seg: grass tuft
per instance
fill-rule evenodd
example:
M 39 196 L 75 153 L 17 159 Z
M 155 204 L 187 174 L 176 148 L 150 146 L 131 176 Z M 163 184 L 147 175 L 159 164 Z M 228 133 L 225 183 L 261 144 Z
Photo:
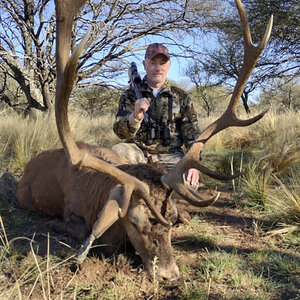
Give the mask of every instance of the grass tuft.
M 291 225 L 289 230 L 287 230 L 288 225 L 284 226 L 286 230 L 280 229 L 286 233 L 297 230 L 300 231 L 300 177 L 298 173 L 291 173 L 293 174 L 286 183 L 285 183 L 276 176 L 274 174 L 273 177 L 277 185 L 273 187 L 268 194 L 268 201 L 269 201 L 274 213 L 274 219 L 276 218 L 277 221 L 282 223 Z
M 254 162 L 248 164 L 242 178 L 242 198 L 244 198 L 246 206 L 253 207 L 259 210 L 266 210 L 268 205 L 267 200 L 267 195 L 270 189 L 271 177 L 271 169 L 266 167 L 267 168 L 262 168 L 259 162 L 254 161 Z

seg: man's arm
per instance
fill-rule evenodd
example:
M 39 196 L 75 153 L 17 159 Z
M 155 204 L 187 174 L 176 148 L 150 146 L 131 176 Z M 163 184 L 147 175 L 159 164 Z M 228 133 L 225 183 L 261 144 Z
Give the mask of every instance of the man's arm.
M 182 102 L 181 107 L 181 121 L 179 125 L 179 127 L 183 143 L 187 149 L 188 151 L 200 133 L 198 125 L 198 121 L 197 114 L 195 110 L 192 102 L 189 96 L 186 93 L 186 95 Z
M 150 103 L 150 99 L 144 98 L 136 100 L 134 91 L 131 89 L 129 89 L 124 92 L 119 101 L 119 107 L 115 122 L 114 121 L 113 129 L 115 133 L 119 138 L 124 139 L 132 139 L 140 127 L 141 123 L 143 119 L 143 111 L 147 111 L 149 107 Z
M 198 125 L 198 121 L 196 112 L 191 101 L 189 96 L 188 95 L 183 99 L 182 116 L 182 120 L 180 126 L 180 130 L 184 145 L 188 151 L 200 133 Z M 191 168 L 193 169 L 189 169 L 186 175 L 186 179 L 193 187 L 198 187 L 199 177 L 199 170 Z

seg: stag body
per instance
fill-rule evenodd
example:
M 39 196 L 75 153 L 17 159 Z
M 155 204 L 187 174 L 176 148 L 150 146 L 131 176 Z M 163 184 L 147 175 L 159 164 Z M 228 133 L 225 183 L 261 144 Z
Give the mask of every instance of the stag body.
M 83 238 L 92 231 L 93 226 L 96 222 L 99 214 L 103 209 L 108 200 L 122 193 L 120 186 L 108 176 L 91 169 L 83 168 L 79 171 L 69 167 L 68 160 L 62 148 L 43 152 L 35 158 L 29 162 L 19 183 L 17 197 L 23 208 L 31 210 L 40 210 L 50 215 L 62 218 L 64 222 L 52 222 L 55 228 L 66 232 L 75 238 Z M 142 259 L 147 270 L 151 272 L 153 257 L 159 257 L 159 273 L 162 277 L 170 279 L 178 277 L 179 272 L 175 261 L 171 244 L 171 227 L 164 226 L 157 222 L 142 199 L 133 195 L 126 216 L 113 224 L 101 237 L 99 242 L 117 248 L 121 247 L 126 240 L 126 235 Z M 152 205 L 163 211 L 165 219 L 175 222 L 177 217 L 176 206 L 167 194 L 167 190 L 162 184 L 160 180 L 163 173 L 152 165 L 119 165 L 120 169 L 142 180 L 149 185 Z M 107 149 L 94 147 L 84 144 L 79 144 L 80 149 L 84 148 L 87 152 L 116 165 L 122 162 L 115 153 Z
M 176 165 L 172 170 L 165 174 L 150 166 L 144 165 L 132 166 L 128 165 L 116 166 L 119 162 L 108 158 L 109 150 L 103 150 L 84 144 L 77 144 L 73 139 L 69 126 L 67 111 L 68 103 L 75 79 L 78 60 L 84 47 L 85 39 L 78 47 L 69 59 L 70 39 L 73 20 L 75 15 L 85 0 L 56 0 L 57 22 L 57 84 L 55 110 L 57 126 L 63 149 L 46 151 L 30 162 L 27 167 L 18 187 L 18 200 L 25 209 L 40 209 L 49 214 L 63 217 L 68 226 L 73 220 L 84 219 L 84 229 L 92 231 L 79 253 L 79 261 L 83 260 L 95 239 L 101 237 L 112 238 L 107 232 L 120 225 L 124 229 L 134 247 L 141 257 L 148 271 L 152 272 L 152 262 L 155 256 L 158 257 L 158 274 L 171 280 L 179 276 L 178 268 L 175 262 L 171 245 L 171 225 L 177 217 L 176 207 L 170 197 L 173 190 L 184 199 L 198 207 L 207 206 L 215 202 L 219 195 L 205 201 L 194 191 L 185 186 L 182 181 L 182 176 L 189 168 L 195 168 L 209 176 L 222 180 L 229 180 L 239 175 L 223 176 L 215 173 L 203 166 L 199 161 L 199 155 L 207 141 L 218 132 L 230 126 L 247 126 L 257 121 L 264 116 L 265 112 L 249 120 L 240 120 L 236 115 L 237 105 L 247 80 L 251 73 L 261 52 L 265 46 L 270 35 L 272 20 L 262 41 L 257 47 L 253 46 L 250 31 L 245 13 L 240 0 L 236 0 L 237 7 L 241 18 L 244 38 L 244 45 L 245 53 L 243 66 L 228 107 L 224 114 L 201 133 L 186 155 Z M 99 155 L 98 150 L 103 153 Z M 117 232 L 115 236 L 120 237 Z

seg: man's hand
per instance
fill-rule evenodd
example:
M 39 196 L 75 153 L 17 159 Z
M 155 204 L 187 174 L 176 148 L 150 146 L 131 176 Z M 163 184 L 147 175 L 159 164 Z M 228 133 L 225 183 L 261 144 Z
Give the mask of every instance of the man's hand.
M 198 184 L 199 180 L 199 171 L 196 169 L 192 168 L 190 169 L 189 169 L 187 173 L 186 179 L 192 186 L 196 186 L 194 185 Z
M 143 118 L 143 112 L 146 112 L 149 108 L 151 99 L 149 98 L 142 98 L 140 99 L 139 99 L 135 102 L 134 113 L 133 115 L 136 120 L 141 121 Z

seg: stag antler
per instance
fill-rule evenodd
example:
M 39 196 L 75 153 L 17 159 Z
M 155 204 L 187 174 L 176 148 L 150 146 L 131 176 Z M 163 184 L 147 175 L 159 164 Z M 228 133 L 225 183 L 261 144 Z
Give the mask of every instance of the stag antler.
M 221 117 L 207 127 L 199 136 L 188 152 L 176 165 L 168 174 L 162 176 L 162 180 L 169 188 L 173 189 L 181 196 L 195 206 L 206 206 L 206 204 L 216 201 L 218 195 L 208 201 L 203 202 L 199 195 L 186 187 L 182 182 L 182 176 L 189 168 L 195 168 L 207 175 L 216 179 L 223 180 L 230 180 L 240 175 L 240 173 L 229 176 L 224 175 L 220 175 L 208 169 L 201 164 L 199 160 L 199 155 L 205 144 L 210 138 L 222 130 L 234 126 L 248 126 L 260 120 L 265 114 L 267 110 L 252 118 L 247 120 L 242 120 L 237 117 L 237 109 L 238 103 L 248 79 L 252 72 L 260 55 L 268 41 L 270 36 L 273 22 L 273 15 L 270 19 L 264 36 L 261 42 L 258 46 L 253 46 L 251 34 L 245 10 L 240 0 L 235 0 L 241 21 L 244 41 L 244 59 L 241 71 L 239 75 L 229 104 L 226 110 Z
M 107 175 L 123 186 L 123 204 L 119 211 L 119 216 L 122 217 L 126 214 L 132 193 L 136 193 L 145 200 L 146 204 L 160 223 L 166 226 L 171 226 L 160 213 L 151 205 L 148 185 L 142 182 L 136 178 L 124 172 L 108 163 L 93 156 L 80 149 L 74 141 L 70 128 L 68 120 L 68 104 L 70 96 L 76 77 L 76 70 L 79 58 L 85 46 L 88 37 L 88 33 L 78 47 L 74 51 L 69 59 L 71 35 L 73 21 L 76 14 L 79 10 L 86 0 L 56 0 L 57 26 L 56 63 L 57 61 L 57 81 L 55 107 L 56 122 L 60 138 L 64 149 L 68 158 L 69 163 L 76 169 L 82 166 L 93 169 Z

